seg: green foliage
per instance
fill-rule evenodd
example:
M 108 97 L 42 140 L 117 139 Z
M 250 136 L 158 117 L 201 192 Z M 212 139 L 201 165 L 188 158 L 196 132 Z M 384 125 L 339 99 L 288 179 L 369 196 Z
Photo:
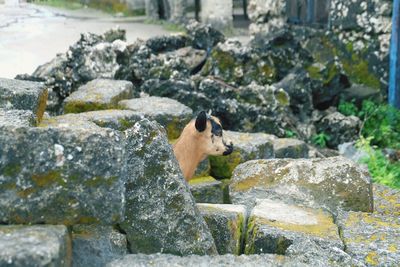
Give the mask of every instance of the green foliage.
M 291 130 L 285 130 L 285 137 L 288 138 L 292 138 L 297 137 L 297 133 Z
M 312 143 L 322 148 L 325 148 L 327 146 L 327 142 L 330 140 L 330 136 L 323 132 L 313 136 L 312 139 Z
M 340 102 L 338 106 L 338 111 L 346 116 L 350 116 L 352 115 L 357 116 L 358 114 L 358 109 L 356 105 L 355 106 L 354 102 L 355 101 L 351 102 L 340 101 Z
M 67 9 L 74 10 L 83 8 L 83 7 L 82 3 L 78 0 L 71 0 L 67 1 L 63 0 L 31 0 L 27 2 L 29 2 L 34 3 L 40 5 L 45 5 L 54 7 Z
M 370 173 L 373 179 L 373 181 L 382 184 L 395 188 L 400 188 L 400 162 L 390 162 L 390 160 L 386 158 L 380 149 L 377 149 L 371 146 L 371 141 L 374 137 L 370 137 L 366 138 L 362 137 L 357 141 L 357 146 L 367 153 L 369 156 L 361 160 L 361 162 L 367 164 Z

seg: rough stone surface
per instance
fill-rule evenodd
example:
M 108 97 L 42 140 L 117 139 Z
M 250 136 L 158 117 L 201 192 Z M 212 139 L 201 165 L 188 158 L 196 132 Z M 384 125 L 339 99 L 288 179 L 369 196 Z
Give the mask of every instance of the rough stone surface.
M 36 116 L 36 120 L 40 121 L 45 111 L 48 93 L 46 87 L 43 83 L 0 78 L 0 108 L 9 109 L 29 110 Z
M 186 125 L 192 118 L 193 113 L 191 109 L 173 99 L 158 97 L 146 97 L 142 98 L 138 98 L 127 100 L 123 100 L 119 102 L 120 108 L 131 110 L 140 115 L 151 120 L 155 120 L 163 126 L 166 130 L 169 138 L 172 139 L 178 138 L 181 132 Z
M 289 204 L 296 203 L 313 207 L 321 207 L 330 211 L 335 214 L 340 209 L 359 211 L 372 211 L 373 207 L 372 192 L 372 186 L 369 174 L 353 162 L 342 157 L 333 157 L 322 159 L 283 159 L 257 160 L 249 161 L 240 165 L 235 169 L 230 187 L 230 194 L 232 203 L 250 205 L 254 204 L 254 198 L 278 199 Z
M 242 248 L 244 233 L 246 226 L 247 215 L 246 208 L 242 205 L 220 204 L 197 204 L 197 205 L 206 221 L 215 241 L 218 252 L 220 255 L 225 254 L 231 254 L 240 255 L 242 251 Z
M 195 49 L 191 47 L 184 47 L 182 48 L 176 50 L 176 51 L 164 53 L 159 56 L 161 58 L 165 61 L 169 60 L 172 58 L 179 58 L 183 60 L 184 64 L 186 64 L 190 70 L 191 72 L 195 72 L 198 67 L 206 61 L 207 55 L 206 51 L 198 49 Z
M 277 158 L 308 158 L 309 150 L 307 144 L 303 141 L 297 139 L 287 138 L 275 138 L 277 139 L 273 139 L 273 146 L 276 159 Z
M 36 120 L 35 116 L 31 111 L 25 110 L 16 110 L 10 109 L 12 110 L 2 109 L 0 107 L 0 127 L 5 126 L 25 126 L 30 127 L 28 126 L 33 126 L 36 124 Z
M 217 44 L 224 41 L 225 39 L 224 35 L 219 31 L 215 29 L 209 25 L 205 25 L 198 22 L 192 19 L 186 26 L 186 30 L 189 37 L 190 45 L 195 48 L 204 50 L 208 51 Z
M 68 267 L 71 263 L 71 244 L 67 228 L 62 225 L 38 225 L 32 226 L 2 225 L 0 228 L 0 266 L 13 266 L 17 267 L 34 266 L 62 266 Z
M 346 252 L 359 261 L 362 262 L 368 266 L 396 266 L 400 261 L 400 220 L 398 216 L 384 216 L 377 214 L 373 214 L 358 212 L 346 212 L 340 214 L 338 218 L 338 224 L 341 229 L 342 238 L 346 247 Z
M 211 203 L 220 204 L 224 203 L 224 185 L 222 182 L 215 180 L 213 177 L 209 176 L 207 177 L 196 177 L 190 180 L 189 183 L 192 194 L 197 203 Z
M 200 11 L 201 22 L 205 24 L 210 24 L 213 28 L 221 30 L 231 29 L 233 26 L 233 0 L 221 0 L 217 1 L 209 0 L 203 0 L 201 3 L 201 13 Z
M 118 81 L 106 79 L 95 79 L 80 87 L 64 100 L 64 113 L 78 113 L 88 111 L 100 110 L 117 108 L 119 100 L 133 98 L 133 86 L 131 82 L 127 81 Z
M 172 148 L 168 143 L 164 129 L 154 122 L 144 120 L 139 122 L 125 132 L 127 140 L 126 151 L 128 159 L 126 170 L 130 175 L 126 183 L 126 209 L 124 221 L 119 226 L 126 232 L 131 252 L 136 253 L 152 253 L 161 252 L 181 255 L 194 254 L 216 254 L 216 246 L 204 220 L 197 209 L 189 188 L 183 177 L 177 161 L 173 155 Z
M 38 128 L 18 127 L 2 127 L 0 131 L 0 159 L 2 163 L 0 167 L 0 219 L 2 223 L 43 223 L 56 224 L 60 223 L 68 225 L 79 223 L 112 223 L 119 222 L 123 216 L 124 206 L 124 191 L 123 178 L 126 174 L 123 167 L 124 159 L 124 147 L 123 136 L 114 130 L 102 128 L 90 124 L 85 128 L 71 128 L 42 127 Z
M 110 226 L 84 225 L 74 225 L 72 228 L 72 266 L 80 267 L 81 266 L 91 267 L 104 266 L 111 261 L 127 254 L 127 243 L 125 235 L 122 234 L 115 230 Z
M 208 158 L 204 159 L 206 160 L 201 161 L 197 167 L 196 171 L 195 172 L 194 177 L 205 177 L 210 175 L 210 162 Z
M 263 199 L 264 200 L 258 200 L 256 205 L 253 209 L 249 218 L 245 251 L 246 254 L 256 254 L 265 253 L 280 254 L 284 255 L 289 247 L 293 244 L 301 244 L 310 239 L 317 240 L 317 242 L 326 246 L 334 246 L 340 249 L 344 246 L 340 239 L 337 226 L 334 224 L 332 216 L 320 210 L 315 210 L 303 207 L 285 204 L 281 202 Z
M 400 194 L 399 190 L 393 189 L 389 187 L 382 185 L 377 184 L 373 184 L 374 207 L 374 211 L 382 215 L 392 216 L 396 217 L 400 217 Z
M 255 159 L 265 159 L 274 158 L 274 152 L 272 142 L 275 136 L 262 133 L 244 133 L 229 131 L 224 131 L 225 139 L 232 141 L 234 145 L 234 149 L 233 153 L 224 157 L 210 156 L 211 172 L 211 176 L 221 179 L 226 178 L 230 178 L 234 169 L 241 163 Z
M 133 126 L 134 124 L 142 119 L 140 115 L 132 111 L 126 110 L 105 110 L 101 111 L 97 111 L 85 112 L 77 114 L 68 114 L 59 116 L 51 117 L 45 117 L 38 127 L 54 127 L 67 128 L 71 127 L 86 128 L 95 127 L 95 125 L 102 127 L 110 128 L 116 130 L 123 131 Z

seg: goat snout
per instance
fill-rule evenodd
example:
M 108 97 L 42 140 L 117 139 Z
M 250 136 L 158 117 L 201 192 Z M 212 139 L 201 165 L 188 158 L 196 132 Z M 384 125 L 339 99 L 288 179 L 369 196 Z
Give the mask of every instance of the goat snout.
M 225 144 L 225 148 L 226 148 L 224 152 L 223 153 L 224 156 L 226 156 L 232 153 L 233 151 L 233 144 L 231 141 L 229 144 Z

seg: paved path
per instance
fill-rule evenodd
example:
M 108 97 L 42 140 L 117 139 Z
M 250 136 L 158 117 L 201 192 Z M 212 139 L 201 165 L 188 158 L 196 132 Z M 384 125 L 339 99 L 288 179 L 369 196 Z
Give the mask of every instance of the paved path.
M 57 9 L 29 4 L 2 4 L 0 0 L 0 77 L 13 78 L 18 74 L 25 73 L 31 74 L 38 66 L 54 58 L 57 53 L 61 53 L 66 51 L 68 47 L 79 39 L 80 33 L 85 32 L 102 33 L 118 25 L 127 31 L 127 42 L 133 42 L 138 38 L 145 39 L 157 35 L 170 34 L 162 26 L 143 23 L 144 17 L 126 18 L 116 18 L 108 14 L 89 9 L 85 9 L 73 11 Z

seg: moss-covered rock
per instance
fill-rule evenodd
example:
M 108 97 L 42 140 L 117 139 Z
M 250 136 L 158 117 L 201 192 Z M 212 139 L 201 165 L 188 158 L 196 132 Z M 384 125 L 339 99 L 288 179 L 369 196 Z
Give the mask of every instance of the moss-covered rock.
M 268 198 L 279 199 L 286 203 L 296 203 L 313 207 L 322 207 L 334 213 L 341 209 L 359 211 L 372 211 L 373 207 L 372 192 L 372 186 L 369 174 L 359 166 L 353 162 L 342 157 L 333 157 L 321 159 L 283 159 L 257 160 L 249 161 L 240 165 L 235 169 L 230 186 L 230 195 L 233 204 L 243 204 L 251 206 L 256 198 Z
M 234 151 L 232 154 L 223 157 L 219 156 L 210 156 L 211 171 L 211 175 L 219 179 L 230 178 L 234 169 L 241 163 L 255 159 L 266 159 L 273 158 L 274 156 L 272 141 L 275 137 L 274 136 L 262 133 L 244 133 L 229 131 L 225 131 L 224 133 L 226 140 L 230 140 L 234 145 Z
M 338 224 L 341 230 L 341 235 L 346 247 L 346 252 L 356 259 L 368 266 L 396 266 L 400 260 L 400 224 L 399 217 L 390 215 L 386 216 L 378 214 L 374 214 L 357 212 L 347 212 L 345 213 L 341 213 L 338 218 Z
M 2 225 L 0 228 L 0 266 L 13 266 L 17 267 L 34 266 L 58 266 L 67 267 L 71 266 L 71 250 L 72 250 L 70 237 L 67 228 L 62 225 L 37 225 L 33 226 L 11 225 Z
M 145 97 L 143 98 L 137 98 L 129 100 L 123 100 L 119 102 L 119 106 L 123 109 L 132 110 L 137 114 L 143 117 L 147 118 L 151 120 L 155 120 L 162 125 L 166 129 L 169 139 L 175 139 L 179 137 L 181 132 L 186 125 L 192 118 L 192 110 L 186 106 L 172 99 L 160 97 Z
M 73 266 L 79 267 L 80 266 L 94 267 L 99 266 L 103 266 L 115 259 L 123 256 L 128 253 L 126 237 L 110 226 L 88 225 L 74 225 L 72 228 L 72 246 Z
M 209 228 L 214 238 L 219 255 L 226 254 L 231 254 L 240 255 L 242 252 L 243 240 L 247 218 L 246 210 L 245 206 L 241 205 L 219 204 L 203 204 L 197 204 L 197 205 Z
M 297 139 L 287 138 L 276 138 L 272 140 L 275 156 L 277 158 L 308 158 L 309 149 L 308 148 L 307 144 L 303 141 Z
M 64 113 L 77 113 L 89 111 L 101 110 L 117 108 L 119 100 L 132 98 L 134 96 L 133 85 L 130 81 L 122 81 L 102 79 L 95 79 L 80 87 L 64 100 Z
M 343 245 L 340 239 L 337 226 L 334 224 L 332 216 L 320 210 L 315 210 L 303 207 L 285 204 L 282 202 L 264 199 L 258 201 L 249 218 L 246 236 L 246 241 L 245 254 L 255 254 L 268 253 L 285 255 L 288 248 L 293 244 L 301 244 L 311 239 L 316 241 L 324 246 L 333 246 L 342 249 Z
M 400 191 L 396 189 L 393 189 L 383 185 L 377 184 L 373 184 L 374 207 L 374 211 L 382 215 L 392 216 L 396 217 L 400 217 Z
M 216 180 L 210 176 L 204 177 L 195 177 L 189 181 L 191 192 L 197 203 L 205 203 L 224 204 L 224 188 L 222 182 Z
M 43 83 L 0 78 L 0 108 L 8 109 L 25 110 L 31 111 L 35 115 L 36 122 L 40 122 L 43 116 L 47 103 L 48 91 L 46 87 Z

